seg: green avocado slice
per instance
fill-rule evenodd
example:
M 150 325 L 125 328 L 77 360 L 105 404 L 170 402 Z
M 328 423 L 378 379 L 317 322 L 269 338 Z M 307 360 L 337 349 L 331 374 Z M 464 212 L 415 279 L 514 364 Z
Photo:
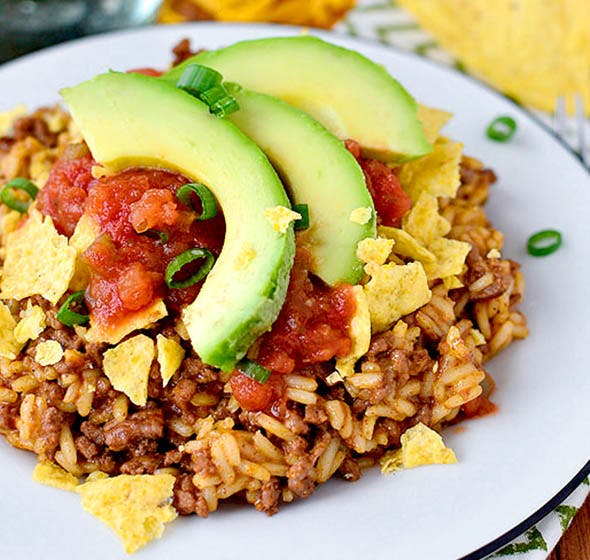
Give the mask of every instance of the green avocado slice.
M 417 117 L 417 104 L 407 91 L 382 67 L 357 52 L 334 45 L 312 36 L 294 36 L 243 41 L 215 51 L 205 51 L 190 58 L 164 75 L 164 79 L 177 82 L 187 64 L 196 63 L 213 68 L 222 74 L 226 80 L 238 83 L 244 87 L 279 98 L 309 114 L 340 139 L 353 139 L 360 143 L 366 155 L 387 162 L 400 162 L 423 156 L 432 150 L 425 137 L 422 126 Z
M 307 204 L 309 209 L 310 228 L 299 233 L 299 242 L 310 250 L 312 257 L 312 271 L 328 284 L 335 285 L 344 282 L 356 284 L 363 276 L 363 265 L 356 255 L 357 245 L 363 239 L 376 236 L 376 219 L 373 201 L 367 189 L 363 172 L 352 155 L 341 142 L 320 124 L 303 112 L 274 97 L 250 91 L 233 84 L 227 84 L 228 89 L 238 102 L 241 109 L 227 117 L 256 143 L 262 149 L 278 172 L 294 204 Z M 359 209 L 366 214 L 366 220 L 352 221 L 351 214 Z
M 152 166 L 176 171 L 209 187 L 223 210 L 226 222 L 226 235 L 222 251 L 195 301 L 183 310 L 183 319 L 195 350 L 204 362 L 227 371 L 231 370 L 256 338 L 269 329 L 276 318 L 284 301 L 295 250 L 292 225 L 284 234 L 276 232 L 263 215 L 266 209 L 290 204 L 279 178 L 261 150 L 232 123 L 211 115 L 207 106 L 188 94 L 161 80 L 141 75 L 109 72 L 61 92 L 95 159 L 107 168 L 115 171 L 134 166 Z

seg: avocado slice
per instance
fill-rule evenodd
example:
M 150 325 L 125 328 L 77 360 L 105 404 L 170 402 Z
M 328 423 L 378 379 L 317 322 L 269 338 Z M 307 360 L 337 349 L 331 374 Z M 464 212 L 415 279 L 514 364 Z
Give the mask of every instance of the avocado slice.
M 312 255 L 312 271 L 328 284 L 333 285 L 344 282 L 356 284 L 363 276 L 363 264 L 356 255 L 357 245 L 363 239 L 376 236 L 376 221 L 373 201 L 367 189 L 363 172 L 353 156 L 342 143 L 319 123 L 305 113 L 272 96 L 250 91 L 235 84 L 226 84 L 227 89 L 237 100 L 241 109 L 227 117 L 256 143 L 263 150 L 281 177 L 294 204 L 308 204 L 310 221 L 309 229 L 298 233 L 300 243 L 308 248 Z M 366 223 L 351 222 L 351 214 L 359 209 L 368 209 Z
M 292 225 L 285 234 L 277 233 L 264 217 L 264 210 L 277 206 L 291 206 L 277 174 L 261 150 L 232 123 L 210 114 L 208 106 L 163 80 L 136 74 L 109 72 L 61 92 L 95 159 L 110 170 L 118 171 L 133 166 L 152 166 L 176 171 L 209 187 L 223 210 L 226 222 L 226 235 L 222 251 L 195 301 L 184 309 L 183 319 L 195 350 L 204 362 L 227 371 L 231 370 L 256 338 L 269 329 L 276 318 L 284 301 L 295 250 Z
M 357 52 L 340 47 L 308 35 L 243 41 L 215 51 L 205 51 L 190 58 L 164 75 L 164 79 L 176 82 L 188 64 L 199 63 L 221 72 L 224 78 L 255 91 L 275 96 L 308 113 L 340 139 L 354 139 L 362 145 L 365 155 L 387 162 L 400 162 L 423 156 L 432 150 L 424 135 L 423 128 L 417 117 L 417 104 L 407 91 L 382 67 Z

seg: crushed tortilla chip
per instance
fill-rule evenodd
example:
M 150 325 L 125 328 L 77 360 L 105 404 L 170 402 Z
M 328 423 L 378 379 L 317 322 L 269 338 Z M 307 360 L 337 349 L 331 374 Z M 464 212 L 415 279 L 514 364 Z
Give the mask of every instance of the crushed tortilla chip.
M 14 331 L 17 324 L 15 319 L 12 315 L 9 308 L 4 303 L 0 302 L 0 357 L 11 359 L 16 359 L 16 358 L 23 346 L 23 343 L 18 342 L 14 334 Z
M 45 313 L 41 307 L 37 305 L 32 306 L 29 300 L 25 310 L 21 314 L 21 318 L 14 330 L 14 335 L 17 341 L 24 344 L 29 340 L 36 340 L 46 326 L 46 317 Z
M 404 216 L 402 229 L 427 247 L 436 239 L 444 236 L 450 231 L 451 227 L 450 223 L 438 213 L 438 202 L 435 196 L 423 192 L 412 208 L 409 213 Z
M 362 286 L 357 285 L 352 288 L 356 305 L 355 312 L 350 322 L 349 335 L 352 343 L 350 352 L 347 356 L 336 359 L 336 370 L 344 377 L 354 374 L 354 368 L 356 361 L 368 351 L 371 338 L 371 319 L 367 297 Z
M 174 339 L 167 338 L 160 334 L 158 334 L 156 338 L 157 354 L 157 360 L 159 364 L 164 388 L 167 385 L 170 379 L 178 369 L 184 357 L 185 352 L 181 345 L 177 343 Z
M 24 105 L 20 104 L 12 109 L 0 113 L 0 136 L 6 136 L 10 135 L 14 121 L 19 118 L 26 114 L 27 111 Z
M 391 253 L 394 242 L 393 240 L 380 237 L 376 238 L 367 238 L 360 241 L 357 246 L 357 256 L 362 262 L 369 263 L 371 262 L 380 265 L 384 264 Z
M 473 340 L 476 346 L 486 344 L 486 340 L 485 337 L 481 331 L 475 328 L 470 328 L 469 333 Z
M 469 243 L 452 239 L 440 238 L 433 241 L 428 247 L 431 252 L 436 256 L 436 263 L 423 263 L 425 271 L 429 280 L 437 278 L 443 278 L 456 275 L 462 272 L 465 260 L 472 247 Z
M 428 142 L 433 145 L 438 138 L 440 131 L 445 124 L 449 121 L 452 116 L 452 113 L 439 109 L 420 104 L 419 103 L 418 108 L 417 116 L 423 126 L 424 134 Z
M 351 222 L 361 225 L 367 224 L 371 219 L 373 212 L 372 207 L 360 207 L 353 210 L 352 211 L 349 218 Z
M 302 218 L 301 214 L 281 205 L 265 209 L 264 214 L 265 219 L 269 222 L 274 230 L 282 234 L 286 233 L 287 230 L 292 222 Z
M 160 298 L 147 307 L 135 312 L 130 313 L 117 322 L 114 326 L 110 327 L 96 323 L 91 314 L 90 319 L 90 327 L 86 334 L 86 339 L 90 342 L 106 342 L 110 344 L 116 344 L 133 331 L 147 328 L 168 314 L 165 304 Z
M 373 332 L 380 332 L 385 330 L 401 317 L 416 310 L 430 300 L 431 294 L 423 267 L 420 263 L 414 262 L 404 265 L 399 265 L 391 263 L 380 266 L 374 263 L 365 264 L 365 272 L 371 276 L 370 280 L 364 287 L 368 302 Z
M 447 276 L 442 278 L 443 283 L 446 289 L 449 290 L 456 289 L 460 288 L 464 286 L 463 282 L 456 276 Z
M 67 491 L 74 491 L 78 485 L 78 480 L 75 476 L 61 468 L 60 466 L 50 462 L 39 462 L 36 466 L 33 472 L 32 479 L 36 482 Z
M 90 268 L 82 258 L 82 254 L 93 242 L 100 234 L 100 226 L 89 215 L 82 215 L 78 222 L 72 235 L 69 241 L 70 246 L 76 250 L 76 255 L 75 271 L 69 287 L 73 291 L 84 290 L 88 284 L 90 276 Z
M 385 226 L 379 226 L 378 231 L 379 235 L 394 241 L 394 245 L 392 251 L 397 255 L 425 263 L 432 262 L 433 264 L 436 260 L 435 255 L 425 247 L 416 239 L 404 230 Z
M 56 340 L 48 340 L 38 344 L 36 348 L 35 360 L 39 365 L 44 366 L 52 365 L 57 363 L 64 357 L 64 351 L 62 346 Z
M 491 259 L 499 259 L 501 258 L 501 254 L 499 250 L 496 248 L 491 248 L 486 255 L 486 258 Z
M 0 298 L 20 300 L 33 295 L 41 295 L 55 306 L 66 290 L 74 273 L 76 250 L 68 246 L 68 239 L 57 232 L 50 217 L 43 218 L 39 212 L 33 211 L 25 225 L 7 236 L 6 251 L 3 274 L 0 285 Z
M 178 515 L 171 504 L 175 477 L 169 474 L 157 474 L 155 475 L 122 475 L 90 481 L 79 486 L 75 489 L 81 496 L 82 505 L 84 509 L 108 525 L 121 539 L 126 552 L 130 555 L 151 541 L 162 536 L 165 524 L 174 520 Z
M 401 437 L 401 449 L 386 453 L 381 460 L 381 469 L 383 473 L 390 473 L 402 469 L 433 464 L 450 464 L 458 462 L 452 449 L 445 447 L 442 438 L 439 434 L 422 423 L 418 424 L 406 430 Z
M 152 362 L 155 356 L 155 349 L 153 340 L 143 334 L 139 334 L 104 352 L 103 370 L 115 389 L 126 394 L 135 405 L 142 406 L 146 405 L 149 374 Z
M 441 137 L 434 143 L 432 152 L 425 156 L 404 164 L 399 167 L 398 177 L 402 186 L 413 202 L 417 201 L 423 192 L 436 196 L 454 197 L 460 185 L 460 167 L 463 145 Z

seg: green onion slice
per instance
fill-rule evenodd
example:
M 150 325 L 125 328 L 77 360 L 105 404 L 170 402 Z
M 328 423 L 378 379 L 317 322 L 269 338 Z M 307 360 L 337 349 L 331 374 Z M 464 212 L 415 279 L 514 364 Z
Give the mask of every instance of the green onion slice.
M 239 105 L 235 99 L 235 98 L 228 96 L 214 103 L 210 107 L 210 111 L 218 117 L 222 118 L 230 114 L 239 110 Z
M 236 368 L 237 370 L 258 382 L 264 384 L 267 382 L 272 372 L 259 364 L 247 359 L 243 359 L 237 364 Z
M 511 139 L 516 131 L 517 127 L 516 121 L 512 117 L 506 116 L 499 116 L 491 122 L 487 129 L 487 136 L 492 140 L 500 142 L 505 142 Z
M 301 218 L 294 222 L 294 230 L 304 230 L 309 228 L 309 208 L 307 204 L 293 204 L 293 210 L 301 215 Z
M 197 96 L 202 93 L 221 84 L 222 79 L 222 75 L 218 72 L 208 67 L 197 64 L 191 64 L 186 67 L 178 81 L 176 87 L 180 88 L 193 95 Z
M 210 107 L 217 102 L 229 96 L 229 95 L 223 84 L 219 84 L 199 94 L 199 98 L 204 102 Z
M 538 232 L 530 236 L 527 242 L 527 249 L 529 254 L 536 257 L 549 255 L 556 251 L 562 245 L 562 237 L 559 231 L 551 229 L 547 229 Z
M 22 214 L 27 213 L 29 206 L 36 197 L 39 191 L 38 187 L 34 183 L 27 179 L 18 177 L 8 182 L 0 193 L 0 198 L 4 204 L 13 210 L 15 210 Z M 27 201 L 20 200 L 16 198 L 13 190 L 20 190 L 26 192 L 31 199 Z
M 214 255 L 207 248 L 191 248 L 172 259 L 166 268 L 165 275 L 165 282 L 169 288 L 180 289 L 187 288 L 194 285 L 206 276 L 213 266 L 215 259 Z M 184 280 L 176 281 L 173 278 L 188 265 L 200 259 L 204 259 L 203 264 L 199 267 L 197 271 Z
M 176 197 L 184 204 L 194 210 L 191 200 L 191 197 L 193 193 L 197 195 L 201 201 L 202 211 L 201 213 L 197 215 L 196 220 L 206 220 L 215 217 L 217 213 L 217 206 L 215 198 L 210 190 L 206 186 L 199 183 L 190 183 L 180 186 L 176 193 Z
M 85 291 L 81 290 L 73 293 L 69 296 L 60 308 L 56 316 L 59 321 L 66 326 L 83 325 L 89 322 L 89 314 L 81 314 L 71 310 L 70 307 L 76 304 L 81 304 L 84 300 Z

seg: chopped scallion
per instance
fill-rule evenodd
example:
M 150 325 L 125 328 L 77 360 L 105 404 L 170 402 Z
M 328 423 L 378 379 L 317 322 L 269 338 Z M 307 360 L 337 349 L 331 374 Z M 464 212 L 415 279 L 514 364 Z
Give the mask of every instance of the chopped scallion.
M 194 285 L 206 276 L 213 266 L 215 259 L 214 255 L 207 248 L 193 248 L 187 250 L 180 254 L 170 261 L 165 271 L 165 282 L 169 288 L 180 289 L 187 288 Z M 174 280 L 174 277 L 181 272 L 189 265 L 194 262 L 203 259 L 203 264 L 185 280 Z
M 83 325 L 89 322 L 89 314 L 82 314 L 71 310 L 72 305 L 81 304 L 84 300 L 85 291 L 81 290 L 71 294 L 61 306 L 56 316 L 59 321 L 66 326 Z
M 229 96 L 229 95 L 225 87 L 221 84 L 219 84 L 199 94 L 199 98 L 204 102 L 210 107 L 217 102 Z
M 177 87 L 182 89 L 193 95 L 197 96 L 202 93 L 221 84 L 222 79 L 222 75 L 218 72 L 208 67 L 197 64 L 190 64 L 184 70 L 176 85 Z
M 194 210 L 194 207 L 191 200 L 191 197 L 193 193 L 198 196 L 201 202 L 202 209 L 201 213 L 197 215 L 196 220 L 206 220 L 215 217 L 217 213 L 217 206 L 215 198 L 210 190 L 206 186 L 199 183 L 189 183 L 179 187 L 176 193 L 176 197 L 184 204 Z
M 270 370 L 267 369 L 257 363 L 247 359 L 243 359 L 237 364 L 236 369 L 245 375 L 253 379 L 258 382 L 263 384 L 267 382 L 271 374 Z
M 545 256 L 553 253 L 562 245 L 562 237 L 560 232 L 552 229 L 540 231 L 530 236 L 527 242 L 527 249 L 530 255 L 538 257 L 539 256 Z
M 29 206 L 36 197 L 39 191 L 38 187 L 28 179 L 17 177 L 7 183 L 0 193 L 0 198 L 4 204 L 13 210 L 15 210 L 22 214 L 27 213 Z M 28 194 L 31 200 L 20 200 L 15 195 L 14 190 L 21 190 Z
M 211 112 L 217 116 L 222 118 L 230 114 L 239 110 L 239 105 L 234 97 L 228 96 L 216 102 L 212 105 L 210 107 Z
M 294 222 L 294 230 L 304 230 L 309 228 L 309 208 L 307 204 L 293 204 L 293 210 L 301 215 L 301 218 Z
M 499 142 L 505 142 L 511 139 L 516 131 L 517 127 L 516 121 L 511 116 L 499 116 L 491 122 L 487 129 L 487 136 L 492 140 Z

